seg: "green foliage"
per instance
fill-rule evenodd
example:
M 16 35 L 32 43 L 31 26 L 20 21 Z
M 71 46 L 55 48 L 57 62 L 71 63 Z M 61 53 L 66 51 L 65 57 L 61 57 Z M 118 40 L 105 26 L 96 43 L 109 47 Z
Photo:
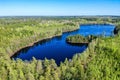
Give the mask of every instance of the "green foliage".
M 117 37 L 113 38 L 109 38 L 98 40 L 102 43 L 98 45 L 96 50 L 97 54 L 94 59 L 90 61 L 87 68 L 86 73 L 87 71 L 87 77 L 88 75 L 89 79 L 95 79 L 110 80 L 118 80 L 120 79 L 120 75 L 119 72 L 120 74 L 119 65 L 120 67 L 119 61 L 120 59 L 117 57 L 120 57 L 119 54 L 120 56 L 120 52 L 119 52 L 120 50 L 118 48 L 120 44 L 118 43 L 120 38 L 120 37 Z
M 60 18 L 28 18 L 19 17 L 21 18 L 12 17 L 14 18 L 0 18 L 0 80 L 119 80 L 120 78 L 120 48 L 119 50 L 120 44 L 120 36 L 110 37 L 104 38 L 100 37 L 93 40 L 94 37 L 90 38 L 90 42 L 87 49 L 82 53 L 74 55 L 72 59 L 70 60 L 67 59 L 62 63 L 58 67 L 53 59 L 49 60 L 48 59 L 42 60 L 36 60 L 34 57 L 32 61 L 23 61 L 20 59 L 15 60 L 11 60 L 10 57 L 14 51 L 26 46 L 39 40 L 53 36 L 61 35 L 62 33 L 63 32 L 75 30 L 79 28 L 78 24 L 76 23 L 82 23 L 80 24 L 87 23 L 101 23 L 105 21 L 107 21 L 104 23 L 110 23 L 114 22 L 116 24 L 120 23 L 120 19 L 118 18 L 107 19 L 101 18 L 100 19 L 96 18 L 78 18 L 80 17 L 75 18 L 69 17 L 71 18 L 63 17 L 62 19 Z M 84 41 L 84 37 L 77 35 L 72 41 L 76 41 L 82 38 Z
M 76 35 L 72 35 L 67 37 L 66 40 L 67 42 L 72 43 L 88 43 L 92 41 L 92 40 L 98 38 L 96 36 L 90 35 L 86 37 L 82 36 L 78 34 Z
M 79 27 L 76 22 L 70 22 L 69 20 L 65 20 L 68 22 L 64 22 L 64 20 L 48 20 L 50 19 L 46 20 L 41 20 L 41 18 L 22 18 L 24 19 L 18 18 L 13 19 L 5 18 L 6 19 L 2 18 L 1 17 L 2 22 L 0 22 L 0 52 L 3 54 L 8 53 L 11 57 L 13 54 L 13 53 L 22 48 L 26 46 L 31 45 L 31 43 L 33 43 L 40 40 L 47 38 L 51 38 L 53 36 L 58 36 L 62 34 L 62 32 L 64 32 L 78 29 Z
M 116 28 L 114 29 L 114 33 L 119 35 L 120 33 L 120 24 L 117 24 Z

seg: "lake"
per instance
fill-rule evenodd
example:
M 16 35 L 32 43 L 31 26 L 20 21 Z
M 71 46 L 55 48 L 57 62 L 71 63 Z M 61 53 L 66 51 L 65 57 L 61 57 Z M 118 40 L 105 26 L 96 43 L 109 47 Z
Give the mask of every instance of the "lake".
M 79 34 L 84 36 L 93 35 L 100 35 L 109 36 L 113 36 L 113 31 L 115 27 L 114 25 L 104 24 L 91 24 L 93 25 L 87 24 L 89 25 L 80 25 L 80 29 L 76 30 L 77 31 L 63 33 L 63 35 L 59 37 L 54 37 L 54 38 L 42 41 L 41 41 L 37 44 L 36 44 L 33 46 L 22 50 L 18 53 L 16 54 L 18 55 L 14 55 L 12 58 L 16 59 L 19 58 L 23 60 L 28 60 L 28 61 L 32 59 L 32 57 L 35 57 L 37 59 L 44 60 L 45 58 L 50 59 L 54 59 L 58 65 L 65 60 L 65 58 L 71 59 L 73 56 L 74 55 L 77 53 L 81 53 L 86 50 L 87 46 L 87 45 L 78 46 L 67 44 L 66 39 L 67 36 L 72 35 Z

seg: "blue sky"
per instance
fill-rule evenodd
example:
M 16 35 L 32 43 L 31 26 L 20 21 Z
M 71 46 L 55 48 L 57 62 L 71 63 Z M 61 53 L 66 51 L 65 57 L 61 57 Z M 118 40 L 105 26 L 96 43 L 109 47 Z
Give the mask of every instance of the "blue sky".
M 30 16 L 28 15 L 32 15 L 49 16 L 68 16 L 72 15 L 70 16 L 87 15 L 120 15 L 120 0 L 0 0 L 0 16 L 13 16 L 26 15 Z

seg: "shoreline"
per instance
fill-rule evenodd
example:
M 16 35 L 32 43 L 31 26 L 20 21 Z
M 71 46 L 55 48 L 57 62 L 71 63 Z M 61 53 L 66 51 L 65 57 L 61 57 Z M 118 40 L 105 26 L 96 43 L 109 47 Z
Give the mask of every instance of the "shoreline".
M 82 42 L 80 43 L 76 42 L 66 41 L 68 44 L 79 45 L 89 44 L 89 42 Z
M 13 53 L 9 55 L 10 57 L 11 58 L 18 54 L 21 50 L 31 47 L 40 42 L 46 40 L 51 39 L 55 37 L 59 37 L 63 35 L 64 33 L 76 31 L 77 30 L 81 28 L 79 26 L 78 28 L 73 30 L 63 31 L 61 34 L 55 35 L 41 39 L 38 40 L 33 42 L 34 43 L 31 43 L 25 46 L 20 48 L 17 50 L 13 52 L 11 52 Z
M 80 24 L 82 25 L 86 25 L 84 26 L 91 25 L 106 25 L 115 26 L 115 24 L 111 23 L 90 23 L 86 24 Z
M 59 37 L 63 35 L 64 33 L 76 31 L 77 30 L 81 28 L 79 26 L 78 28 L 73 30 L 69 30 L 61 32 L 61 34 L 55 35 L 49 37 L 43 38 L 33 42 L 34 43 L 31 43 L 25 46 L 20 48 L 17 50 L 13 52 L 9 55 L 10 57 L 11 58 L 18 54 L 21 50 L 31 47 L 40 42 L 46 40 L 51 39 L 55 37 Z M 76 43 L 66 42 L 70 44 L 77 45 L 77 44 L 80 45 L 85 45 L 83 44 L 87 45 L 90 43 Z M 83 25 L 89 25 L 87 24 L 80 24 Z M 115 26 L 114 31 L 116 27 L 117 26 Z M 109 25 L 111 25 L 110 23 Z M 114 25 L 114 24 L 113 23 L 113 25 Z M 114 32 L 114 34 L 115 34 L 115 33 Z

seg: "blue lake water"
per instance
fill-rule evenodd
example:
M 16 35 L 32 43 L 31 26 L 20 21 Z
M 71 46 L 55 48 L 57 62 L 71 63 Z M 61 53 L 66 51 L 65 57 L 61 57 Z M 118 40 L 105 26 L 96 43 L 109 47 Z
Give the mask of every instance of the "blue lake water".
M 19 52 L 20 53 L 12 57 L 15 59 L 19 58 L 23 60 L 28 60 L 28 61 L 32 59 L 32 57 L 35 57 L 36 59 L 40 59 L 42 60 L 46 58 L 49 59 L 54 59 L 58 65 L 62 60 L 62 63 L 65 59 L 66 58 L 70 59 L 72 58 L 74 54 L 83 52 L 87 47 L 86 45 L 79 46 L 75 46 L 74 44 L 74 46 L 66 43 L 66 37 L 70 35 L 72 35 L 79 34 L 84 36 L 93 35 L 102 35 L 104 34 L 106 36 L 113 36 L 113 31 L 115 27 L 114 25 L 103 25 L 99 24 L 95 25 L 94 24 L 92 25 L 81 25 L 79 30 L 75 30 L 77 31 L 63 33 L 63 35 L 59 37 L 54 37 L 54 38 L 42 41 L 37 44 L 34 45 L 34 46 L 24 49 Z

